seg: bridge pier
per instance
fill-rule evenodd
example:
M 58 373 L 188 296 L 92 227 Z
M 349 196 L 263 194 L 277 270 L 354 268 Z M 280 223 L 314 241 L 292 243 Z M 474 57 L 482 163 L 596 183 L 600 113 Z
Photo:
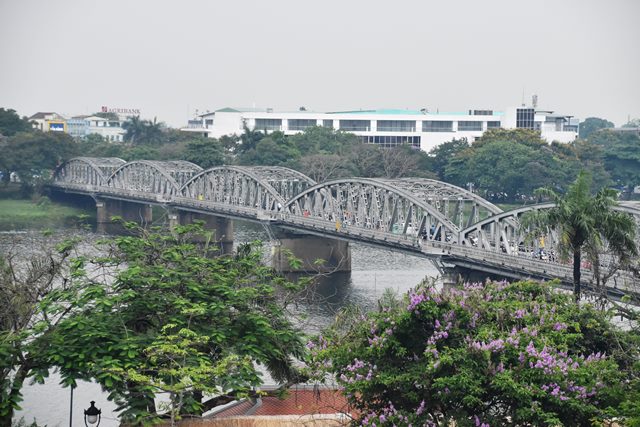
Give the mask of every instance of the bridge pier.
M 103 199 L 101 198 L 96 200 L 96 206 L 97 214 L 96 219 L 97 227 L 96 231 L 99 233 L 114 234 L 121 233 L 125 230 L 121 224 L 112 222 L 112 217 L 116 216 L 121 217 L 124 222 L 135 222 L 142 226 L 152 223 L 152 208 L 149 204 L 111 199 Z
M 226 218 L 187 211 L 175 210 L 169 211 L 169 226 L 171 230 L 178 225 L 186 225 L 194 223 L 196 221 L 200 221 L 204 222 L 203 228 L 208 231 L 214 231 L 213 240 L 219 247 L 222 254 L 228 254 L 233 252 L 234 234 L 233 220 Z
M 483 283 L 487 280 L 501 280 L 505 278 L 485 272 L 471 269 L 454 265 L 449 265 L 447 262 L 447 265 L 442 265 L 438 266 L 441 276 L 444 288 L 454 288 L 466 283 Z
M 272 265 L 275 270 L 283 273 L 296 272 L 316 272 L 320 273 L 347 272 L 351 272 L 351 255 L 349 243 L 345 241 L 309 235 L 305 235 L 285 233 L 278 238 L 280 244 L 273 247 L 272 260 Z M 302 261 L 301 267 L 294 267 L 290 265 L 289 258 L 290 254 Z M 322 262 L 315 262 L 322 259 Z

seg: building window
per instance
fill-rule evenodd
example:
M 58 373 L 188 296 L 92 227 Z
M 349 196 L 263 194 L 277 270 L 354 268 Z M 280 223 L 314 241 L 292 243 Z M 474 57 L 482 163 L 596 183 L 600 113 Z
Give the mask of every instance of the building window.
M 453 132 L 453 121 L 422 121 L 422 132 Z
M 254 130 L 261 131 L 277 131 L 281 130 L 282 126 L 282 119 L 255 119 L 255 125 Z
M 371 125 L 369 120 L 340 120 L 339 122 L 340 126 L 340 130 L 345 131 L 369 131 Z
M 333 129 L 333 120 L 323 120 L 323 124 L 322 125 L 323 127 Z
M 205 125 L 208 126 L 213 126 L 214 122 L 214 119 L 205 119 Z
M 479 116 L 493 115 L 493 110 L 469 110 L 469 115 L 474 115 L 476 116 L 481 115 Z
M 458 121 L 458 131 L 482 131 L 482 122 L 478 121 Z
M 377 131 L 384 132 L 415 132 L 416 128 L 416 122 L 407 120 L 377 120 Z
M 317 121 L 310 119 L 288 119 L 288 129 L 291 131 L 303 131 L 306 129 L 317 125 Z
M 501 124 L 501 122 L 499 121 L 488 121 L 487 124 L 487 129 L 498 128 L 500 128 Z
M 391 148 L 403 145 L 409 145 L 413 148 L 419 149 L 420 145 L 421 137 L 419 136 L 389 135 L 391 136 L 361 136 L 360 139 L 363 143 L 371 144 L 375 144 L 381 147 L 386 148 Z
M 534 120 L 535 110 L 532 108 L 518 108 L 516 111 L 516 128 L 534 129 Z

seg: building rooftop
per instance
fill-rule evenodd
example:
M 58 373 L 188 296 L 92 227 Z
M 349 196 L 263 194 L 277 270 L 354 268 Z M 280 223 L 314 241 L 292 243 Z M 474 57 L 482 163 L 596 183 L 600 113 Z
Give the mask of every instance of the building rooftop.
M 258 401 L 242 400 L 227 406 L 207 417 L 216 418 L 222 418 L 238 416 L 264 416 L 297 415 L 330 414 L 351 412 L 346 399 L 340 390 L 325 388 L 313 389 L 301 386 L 297 388 L 291 388 L 284 399 L 272 396 L 263 397 Z
M 44 119 L 48 116 L 54 115 L 55 116 L 61 117 L 60 115 L 54 112 L 38 112 L 28 118 L 31 120 L 36 119 Z

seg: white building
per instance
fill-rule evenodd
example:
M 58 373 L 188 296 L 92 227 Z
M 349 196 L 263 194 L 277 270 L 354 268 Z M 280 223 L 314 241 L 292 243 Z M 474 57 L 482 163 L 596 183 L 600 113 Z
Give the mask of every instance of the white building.
M 112 120 L 97 116 L 76 116 L 67 120 L 68 133 L 72 136 L 78 138 L 83 138 L 91 134 L 96 134 L 100 135 L 108 141 L 113 142 L 122 142 L 124 139 L 125 132 L 121 125 L 121 120 Z
M 556 115 L 549 111 L 540 111 L 527 107 L 512 108 L 503 113 L 490 110 L 471 110 L 461 113 L 447 113 L 423 111 L 386 109 L 380 110 L 364 110 L 320 113 L 302 110 L 294 112 L 276 112 L 271 109 L 245 109 L 225 108 L 198 116 L 196 120 L 190 120 L 187 127 L 180 130 L 191 132 L 197 132 L 209 137 L 218 138 L 224 135 L 241 134 L 245 126 L 252 130 L 281 131 L 288 135 L 299 133 L 312 126 L 322 126 L 352 133 L 360 137 L 363 142 L 377 144 L 388 147 L 405 144 L 427 151 L 442 143 L 457 139 L 465 138 L 471 142 L 480 137 L 489 128 L 526 128 L 539 130 L 543 138 L 549 141 L 570 142 L 577 138 L 578 132 L 577 121 L 570 116 Z

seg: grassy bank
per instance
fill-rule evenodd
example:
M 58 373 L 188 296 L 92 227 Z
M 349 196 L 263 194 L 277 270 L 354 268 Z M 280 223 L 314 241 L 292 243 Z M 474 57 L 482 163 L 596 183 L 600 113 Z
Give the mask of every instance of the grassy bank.
M 94 213 L 48 201 L 44 203 L 35 203 L 30 200 L 20 199 L 5 199 L 0 201 L 0 231 L 32 229 L 61 228 L 78 224 L 80 215 L 96 215 Z

